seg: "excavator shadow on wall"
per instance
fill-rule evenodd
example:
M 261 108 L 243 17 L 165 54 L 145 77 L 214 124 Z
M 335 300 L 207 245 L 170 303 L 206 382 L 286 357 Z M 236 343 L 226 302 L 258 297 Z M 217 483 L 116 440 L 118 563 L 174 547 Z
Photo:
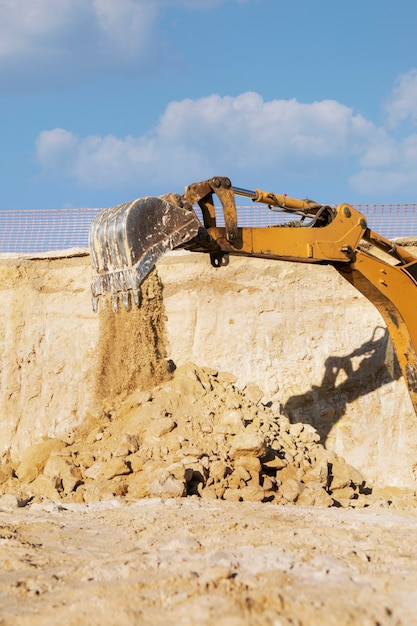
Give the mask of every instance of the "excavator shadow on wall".
M 323 444 L 332 428 L 345 414 L 347 405 L 361 396 L 369 393 L 401 377 L 401 371 L 387 329 L 381 326 L 376 326 L 370 339 L 361 346 L 345 356 L 331 356 L 326 359 L 324 375 L 320 386 L 313 385 L 311 389 L 303 394 L 290 397 L 281 408 L 282 414 L 287 416 L 291 423 L 301 422 L 310 424 L 315 427 L 321 438 Z

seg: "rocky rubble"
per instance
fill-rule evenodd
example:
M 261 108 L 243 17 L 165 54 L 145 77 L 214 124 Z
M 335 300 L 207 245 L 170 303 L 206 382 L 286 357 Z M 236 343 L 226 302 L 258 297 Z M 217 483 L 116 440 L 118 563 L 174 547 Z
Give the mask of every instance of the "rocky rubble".
M 102 416 L 88 418 L 81 428 L 75 430 L 65 439 L 47 439 L 28 448 L 17 465 L 5 457 L 0 468 L 0 492 L 17 494 L 22 503 L 42 498 L 58 501 L 88 502 L 117 497 L 129 502 L 145 497 L 160 497 L 165 498 L 191 496 L 232 501 L 250 501 L 329 506 L 366 506 L 370 490 L 359 472 L 319 442 L 319 436 L 311 425 L 291 422 L 285 417 L 278 415 L 256 384 L 250 384 L 239 390 L 233 375 L 189 364 L 176 369 L 171 379 L 149 391 L 138 391 L 129 396 L 117 411 L 104 411 Z

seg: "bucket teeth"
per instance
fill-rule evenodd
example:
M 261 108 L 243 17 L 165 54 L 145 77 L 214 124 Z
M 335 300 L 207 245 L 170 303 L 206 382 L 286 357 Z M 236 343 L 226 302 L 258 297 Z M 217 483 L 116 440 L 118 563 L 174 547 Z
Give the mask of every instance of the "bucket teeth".
M 120 294 L 124 306 L 128 311 L 132 294 L 136 306 L 140 306 L 139 286 L 163 254 L 197 237 L 201 225 L 193 210 L 174 204 L 162 198 L 148 197 L 102 211 L 93 221 L 90 228 L 89 243 L 96 274 L 92 280 L 93 308 L 96 312 L 98 305 L 97 297 L 110 293 L 112 298 L 112 307 L 115 313 L 118 309 L 118 294 Z
M 112 309 L 114 313 L 117 313 L 118 311 L 118 299 L 119 301 L 118 294 L 116 293 L 112 293 L 111 296 Z
M 140 306 L 140 291 L 137 289 L 133 289 L 132 292 L 134 304 L 139 308 Z
M 131 301 L 130 294 L 128 291 L 124 291 L 123 293 L 122 291 L 122 302 L 125 310 L 128 311 L 131 309 Z

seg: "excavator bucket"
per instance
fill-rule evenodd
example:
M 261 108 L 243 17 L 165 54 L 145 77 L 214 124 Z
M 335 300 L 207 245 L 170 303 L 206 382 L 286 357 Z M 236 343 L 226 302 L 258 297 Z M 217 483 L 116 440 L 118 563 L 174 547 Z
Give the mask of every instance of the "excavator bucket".
M 117 312 L 119 295 L 126 309 L 130 309 L 131 297 L 138 307 L 140 303 L 139 288 L 141 283 L 153 268 L 157 260 L 167 252 L 194 238 L 198 233 L 201 224 L 193 210 L 170 202 L 164 198 L 146 197 L 102 211 L 92 222 L 89 235 L 90 248 L 96 273 L 91 283 L 93 308 L 97 312 L 99 298 L 107 293 L 111 294 L 113 310 Z

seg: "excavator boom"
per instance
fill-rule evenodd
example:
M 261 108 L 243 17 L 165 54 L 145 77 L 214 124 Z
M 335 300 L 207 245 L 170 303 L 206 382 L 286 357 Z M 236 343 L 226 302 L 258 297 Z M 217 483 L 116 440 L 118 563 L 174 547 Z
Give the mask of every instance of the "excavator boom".
M 310 263 L 326 263 L 331 265 L 347 280 L 375 305 L 385 320 L 415 410 L 417 415 L 417 323 L 415 310 L 417 298 L 417 257 L 369 229 L 365 216 L 348 204 L 342 204 L 335 208 L 306 199 L 301 200 L 256 189 L 252 191 L 232 186 L 228 177 L 216 177 L 187 186 L 183 195 L 169 194 L 164 196 L 143 198 L 104 211 L 95 218 L 90 229 L 90 247 L 96 273 L 92 282 L 93 309 L 97 311 L 99 298 L 111 294 L 113 310 L 117 311 L 119 298 L 128 310 L 132 299 L 136 305 L 140 305 L 139 286 L 161 256 L 170 250 L 178 248 L 210 254 L 212 265 L 218 267 L 227 264 L 229 254 Z M 246 196 L 256 203 L 264 203 L 272 210 L 288 216 L 289 221 L 265 228 L 238 226 L 235 196 Z M 214 201 L 215 195 L 221 203 L 222 225 L 218 225 L 218 217 Z M 194 210 L 194 205 L 198 205 L 202 216 L 201 221 Z

